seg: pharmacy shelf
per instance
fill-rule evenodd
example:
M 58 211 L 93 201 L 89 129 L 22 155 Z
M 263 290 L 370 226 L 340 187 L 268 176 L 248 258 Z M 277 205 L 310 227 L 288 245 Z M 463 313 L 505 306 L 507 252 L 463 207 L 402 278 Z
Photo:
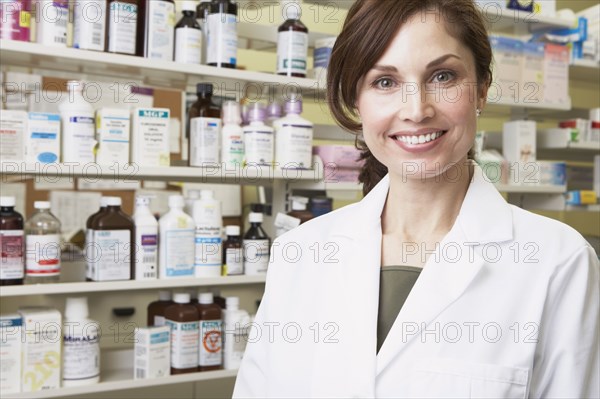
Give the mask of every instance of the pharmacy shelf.
M 80 293 L 130 291 L 168 289 L 187 287 L 228 286 L 240 285 L 261 284 L 266 282 L 266 275 L 243 275 L 241 276 L 228 276 L 209 278 L 160 279 L 143 281 L 128 280 L 124 281 L 96 282 L 72 282 L 66 283 L 44 284 L 21 285 L 15 286 L 4 286 L 0 288 L 0 297 L 11 297 L 33 295 L 54 295 Z
M 205 65 L 194 65 L 177 63 L 172 61 L 150 60 L 134 56 L 91 51 L 71 48 L 50 47 L 35 43 L 6 40 L 0 40 L 0 58 L 2 66 L 7 65 L 58 71 L 66 73 L 85 74 L 133 79 L 143 79 L 144 84 L 185 89 L 194 85 L 201 80 L 215 83 L 215 94 L 241 93 L 245 85 L 251 83 L 263 91 L 274 90 L 292 92 L 301 90 L 305 97 L 318 96 L 319 84 L 315 79 L 295 78 L 267 73 L 213 67 Z
M 587 205 L 566 205 L 566 211 L 583 212 L 600 212 L 600 204 L 591 204 Z
M 539 185 L 535 186 L 531 185 L 515 185 L 499 184 L 495 184 L 496 188 L 501 192 L 507 193 L 526 194 L 563 194 L 567 191 L 567 187 L 563 185 Z
M 275 169 L 264 166 L 254 166 L 233 168 L 204 167 L 200 168 L 175 166 L 167 167 L 140 167 L 134 164 L 114 165 L 99 165 L 94 163 L 82 164 L 75 163 L 51 164 L 8 162 L 0 162 L 0 175 L 27 176 L 36 176 L 40 179 L 46 178 L 50 181 L 55 181 L 56 177 L 82 178 L 94 182 L 100 179 L 109 179 L 115 182 L 128 182 L 141 180 L 210 183 L 245 184 L 262 184 L 279 180 L 289 181 L 308 180 L 320 181 L 323 177 L 322 168 L 317 166 L 311 170 L 285 169 Z
M 596 61 L 576 59 L 578 60 L 574 60 L 570 67 L 570 78 L 575 80 L 579 80 L 589 82 L 595 82 L 596 84 L 600 83 L 600 64 Z
M 526 102 L 521 100 L 517 101 L 504 97 L 500 99 L 490 99 L 489 97 L 486 106 L 486 110 L 494 111 L 507 112 L 508 109 L 513 108 L 518 108 L 549 111 L 571 111 L 571 100 L 562 104 L 551 104 L 539 102 Z
M 245 38 L 254 41 L 264 42 L 264 45 L 257 46 L 253 43 L 247 47 L 254 49 L 267 50 L 277 50 L 278 32 L 278 26 L 272 25 L 265 25 L 254 23 L 240 21 L 237 25 L 237 30 L 239 38 Z M 316 40 L 326 38 L 335 37 L 335 35 L 309 31 L 308 37 L 308 44 L 309 48 L 314 48 Z
M 3 395 L 2 397 L 7 399 L 11 398 L 18 399 L 57 398 L 67 397 L 129 389 L 144 388 L 185 383 L 189 383 L 226 378 L 234 378 L 237 374 L 237 370 L 223 370 L 191 373 L 151 379 L 143 379 L 133 380 L 133 369 L 115 369 L 113 370 L 103 370 L 100 383 L 86 386 L 77 387 L 61 388 L 28 393 L 12 394 Z

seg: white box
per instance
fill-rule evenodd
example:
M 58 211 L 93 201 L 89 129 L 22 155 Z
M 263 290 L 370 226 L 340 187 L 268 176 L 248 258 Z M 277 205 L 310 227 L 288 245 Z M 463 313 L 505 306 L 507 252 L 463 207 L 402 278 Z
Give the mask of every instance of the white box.
M 570 57 L 568 47 L 554 44 L 545 44 L 545 50 L 544 67 L 543 71 L 544 77 L 544 103 L 548 105 L 565 106 L 570 104 L 569 92 L 568 88 L 569 80 L 569 61 Z
M 315 40 L 314 57 L 314 78 L 319 81 L 320 85 L 325 86 L 329 61 L 331 57 L 332 50 L 337 39 L 337 37 L 329 37 Z
M 170 375 L 170 326 L 154 326 L 156 327 L 139 328 L 135 328 L 134 366 L 134 379 L 157 378 Z
M 524 60 L 522 74 L 522 82 L 523 86 L 520 89 L 520 96 L 523 103 L 530 104 L 542 104 L 544 100 L 544 76 L 543 71 L 544 67 L 545 47 L 543 43 L 524 43 L 523 48 L 523 54 Z
M 27 113 L 24 111 L 17 111 L 5 110 L 0 113 L 0 161 L 5 162 L 9 161 L 16 162 L 23 162 L 25 159 L 25 151 L 24 142 L 27 126 Z
M 21 361 L 22 318 L 18 315 L 13 314 L 0 317 L 0 394 L 20 393 L 21 389 Z
M 537 131 L 537 147 L 546 149 L 559 148 L 564 149 L 568 147 L 569 143 L 577 141 L 576 138 L 580 135 L 577 131 L 570 128 L 553 128 L 549 129 L 544 129 Z
M 103 165 L 115 165 L 113 164 L 123 165 L 129 163 L 130 143 L 130 115 L 129 110 L 109 108 L 102 108 L 96 112 L 96 139 L 98 143 L 98 150 L 96 156 L 96 163 Z
M 62 342 L 61 315 L 59 310 L 43 307 L 20 308 L 19 313 L 23 319 L 22 336 L 22 349 L 23 369 L 22 392 L 31 392 L 59 388 L 61 380 L 61 346 Z
M 27 132 L 25 136 L 25 158 L 26 162 L 54 163 L 60 161 L 60 115 L 49 113 L 38 113 L 30 112 L 28 115 Z
M 523 42 L 517 39 L 500 36 L 490 36 L 490 40 L 494 54 L 493 73 L 493 83 L 488 92 L 488 99 L 492 104 L 501 101 L 504 103 L 518 103 L 521 97 L 521 93 L 523 89 L 522 75 L 523 67 Z
M 535 164 L 536 158 L 536 121 L 513 121 L 504 123 L 502 139 L 503 156 L 509 162 L 510 173 L 509 184 L 521 184 L 528 183 L 535 178 L 531 172 L 540 168 Z
M 135 108 L 133 112 L 132 124 L 131 151 L 131 162 L 139 166 L 154 167 L 170 166 L 169 127 L 169 123 L 170 113 L 169 109 L 159 108 Z

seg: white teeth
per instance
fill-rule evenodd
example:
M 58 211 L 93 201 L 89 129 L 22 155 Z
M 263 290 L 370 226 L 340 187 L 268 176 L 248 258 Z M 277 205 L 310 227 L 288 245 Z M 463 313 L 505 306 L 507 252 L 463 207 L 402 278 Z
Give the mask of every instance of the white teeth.
M 445 131 L 438 131 L 438 132 L 417 136 L 394 136 L 395 140 L 400 140 L 408 144 L 421 144 L 429 142 L 434 140 L 440 137 Z

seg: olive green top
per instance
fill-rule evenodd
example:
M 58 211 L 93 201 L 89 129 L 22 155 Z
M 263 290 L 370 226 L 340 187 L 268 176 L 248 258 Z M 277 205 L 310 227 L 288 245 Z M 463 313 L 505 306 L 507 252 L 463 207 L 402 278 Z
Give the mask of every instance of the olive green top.
M 381 268 L 379 298 L 379 303 L 377 329 L 377 351 L 378 353 L 395 320 L 421 272 L 421 268 L 410 266 L 386 266 Z

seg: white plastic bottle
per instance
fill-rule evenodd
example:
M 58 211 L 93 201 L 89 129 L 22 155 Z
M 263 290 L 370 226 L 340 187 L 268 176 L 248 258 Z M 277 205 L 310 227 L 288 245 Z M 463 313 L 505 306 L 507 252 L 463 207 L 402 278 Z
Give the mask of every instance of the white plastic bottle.
M 182 6 L 183 17 L 177 24 L 175 28 L 175 51 L 174 60 L 179 63 L 194 64 L 200 64 L 202 61 L 202 48 L 203 40 L 202 31 L 196 19 L 196 15 L 195 10 L 196 6 L 193 1 L 183 1 Z
M 188 278 L 194 276 L 194 242 L 195 228 L 193 219 L 183 211 L 184 201 L 183 197 L 179 195 L 169 196 L 169 203 L 170 211 L 161 217 L 159 221 L 160 240 L 159 241 L 159 278 Z
M 99 322 L 89 319 L 88 305 L 86 296 L 77 298 L 66 298 L 65 318 L 63 328 L 63 352 L 62 373 L 63 387 L 70 387 L 94 384 L 99 382 L 100 368 L 100 350 L 99 346 L 100 330 Z
M 190 189 L 188 193 L 187 197 L 185 197 L 185 201 L 184 212 L 189 215 L 193 216 L 193 212 L 194 202 L 200 198 L 200 190 L 194 189 Z
M 72 162 L 82 164 L 93 162 L 95 159 L 93 150 L 95 145 L 95 135 L 94 108 L 83 98 L 83 83 L 79 81 L 68 81 L 67 86 L 68 92 L 67 97 L 59 106 L 59 110 L 61 115 L 62 129 L 62 162 Z
M 67 0 L 38 0 L 35 4 L 37 9 L 35 13 L 36 23 L 36 41 L 45 46 L 66 47 L 67 43 L 67 24 L 69 17 L 69 5 Z
M 221 205 L 220 201 L 214 198 L 213 190 L 201 190 L 200 199 L 195 201 L 193 209 L 193 218 L 196 226 L 195 237 L 195 248 L 194 269 L 195 277 L 217 277 L 221 276 L 222 261 L 222 241 L 221 234 L 222 226 Z
M 302 112 L 302 99 L 294 99 L 286 102 L 284 108 L 286 116 L 274 122 L 276 152 L 275 150 L 276 166 L 282 169 L 310 169 L 312 166 L 312 155 L 313 123 L 299 116 Z
M 250 318 L 248 312 L 239 309 L 239 297 L 226 297 L 226 307 L 223 313 L 224 322 L 223 353 L 223 361 L 224 369 L 239 369 L 246 346 L 248 338 Z
M 137 280 L 151 280 L 157 278 L 158 270 L 158 222 L 150 210 L 149 206 L 150 202 L 149 198 L 140 196 L 136 198 L 136 206 L 133 217 L 135 226 L 134 230 L 135 234 L 135 249 L 134 266 L 132 272 L 132 279 Z
M 105 46 L 106 24 L 107 0 L 87 0 L 85 1 L 76 1 L 74 6 L 73 25 L 73 47 L 81 49 L 97 51 L 104 51 Z
M 221 160 L 223 168 L 232 167 L 236 169 L 242 165 L 244 153 L 243 132 L 241 125 L 241 117 L 240 104 L 234 101 L 228 101 L 223 104 L 222 113 L 223 126 L 222 131 Z
M 259 103 L 254 103 L 249 107 L 248 116 L 249 124 L 243 128 L 244 146 L 244 165 L 265 165 L 272 166 L 274 159 L 274 131 L 272 127 L 265 125 L 266 111 L 263 105 Z

